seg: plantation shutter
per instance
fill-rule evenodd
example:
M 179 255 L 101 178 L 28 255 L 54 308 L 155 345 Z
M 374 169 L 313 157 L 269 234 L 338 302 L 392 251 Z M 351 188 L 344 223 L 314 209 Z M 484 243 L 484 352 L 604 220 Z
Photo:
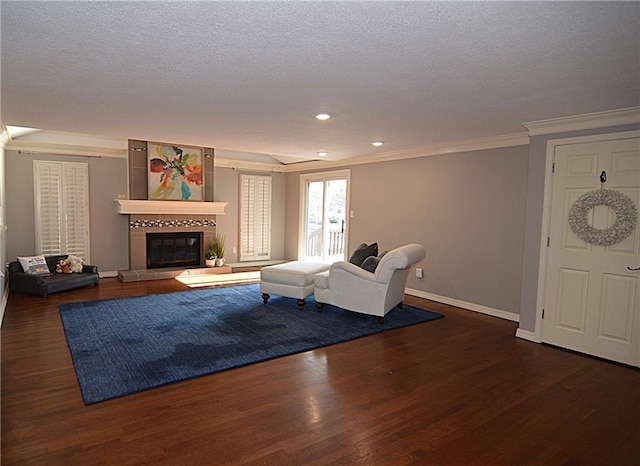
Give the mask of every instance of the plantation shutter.
M 258 260 L 265 260 L 270 258 L 270 248 L 271 240 L 270 236 L 271 224 L 271 196 L 272 180 L 270 176 L 249 175 L 241 174 L 240 179 L 241 188 L 240 203 L 240 234 L 241 240 L 239 261 Z
M 83 258 L 85 262 L 89 262 L 89 211 L 88 188 L 88 164 L 82 163 L 34 161 L 35 211 L 36 239 L 36 252 L 43 255 L 66 254 L 73 254 Z

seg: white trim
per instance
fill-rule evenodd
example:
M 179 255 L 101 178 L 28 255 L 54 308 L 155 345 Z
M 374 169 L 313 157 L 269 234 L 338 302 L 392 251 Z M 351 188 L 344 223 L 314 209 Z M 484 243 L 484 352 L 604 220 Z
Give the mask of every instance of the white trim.
M 12 139 L 6 127 L 7 126 L 2 125 L 1 127 L 0 125 L 0 144 L 4 149 L 10 143 Z
M 523 126 L 527 128 L 530 136 L 558 133 L 581 130 L 600 128 L 640 123 L 640 107 L 632 107 L 628 108 L 599 112 L 542 120 L 528 122 L 524 122 Z
M 7 146 L 7 150 L 14 150 L 45 155 L 76 155 L 80 156 L 128 158 L 128 141 L 123 139 L 63 132 L 41 130 L 18 137 L 12 139 Z
M 301 179 L 309 181 L 328 181 L 336 179 L 350 179 L 351 170 L 347 169 L 339 170 L 324 172 L 317 172 L 300 175 Z
M 281 173 L 286 172 L 285 165 L 265 162 L 257 162 L 238 160 L 219 158 L 215 156 L 215 148 L 214 150 L 214 166 L 222 168 L 230 168 L 234 170 L 244 170 L 274 173 Z
M 127 150 L 123 150 L 85 146 L 85 147 L 65 145 L 59 145 L 43 144 L 28 142 L 19 142 L 14 140 L 5 148 L 8 150 L 13 150 L 26 153 L 30 155 L 66 155 L 92 157 L 98 157 L 127 158 Z
M 547 141 L 547 148 L 550 143 L 554 143 L 555 146 L 570 145 L 583 143 L 607 141 L 623 139 L 630 139 L 640 137 L 640 129 L 620 132 L 597 134 L 585 136 L 581 136 L 557 139 L 551 139 Z
M 309 161 L 287 164 L 246 161 L 214 157 L 214 165 L 218 167 L 285 173 L 316 169 L 331 169 L 346 166 L 447 154 L 525 145 L 529 145 L 529 136 L 640 123 L 640 107 L 627 108 L 523 123 L 528 132 L 451 142 L 422 148 L 372 154 L 367 154 L 335 161 Z M 1 143 L 5 144 L 7 150 L 20 150 L 33 153 L 73 155 L 98 157 L 102 156 L 109 157 L 128 158 L 128 140 L 113 138 L 43 130 L 26 140 L 20 138 L 12 139 L 3 129 Z
M 301 174 L 299 177 L 299 212 L 298 216 L 299 220 L 298 229 L 298 260 L 304 260 L 306 257 L 306 215 L 308 206 L 307 191 L 306 186 L 309 181 L 328 181 L 340 179 L 346 179 L 347 183 L 345 206 L 345 228 L 344 242 L 345 248 L 344 253 L 345 261 L 348 253 L 348 239 L 350 227 L 350 209 L 351 169 L 344 169 L 342 170 L 335 170 Z
M 410 288 L 406 288 L 405 291 L 406 294 L 446 304 L 484 314 L 516 322 L 519 322 L 519 315 L 515 313 L 493 308 L 456 299 L 438 295 Z
M 520 146 L 529 144 L 529 136 L 525 133 L 515 133 L 513 134 L 480 138 L 468 140 L 451 142 L 442 144 L 415 149 L 382 153 L 373 155 L 366 155 L 362 156 L 361 163 L 369 163 L 372 161 L 383 161 L 396 160 L 454 153 L 470 152 L 474 151 L 507 147 Z
M 529 145 L 529 135 L 525 132 L 512 134 L 445 143 L 421 148 L 371 154 L 365 154 L 336 161 L 306 161 L 288 164 L 248 161 L 214 157 L 214 166 L 239 170 L 247 170 L 280 173 L 296 172 L 317 169 L 327 170 L 347 166 L 446 154 L 525 145 Z M 11 139 L 7 133 L 7 149 L 46 155 L 75 155 L 79 156 L 128 158 L 128 141 L 114 138 L 50 131 L 38 131 L 38 134 L 28 139 Z
M 515 335 L 516 337 L 536 343 L 541 343 L 541 341 L 537 339 L 534 332 L 529 331 L 518 328 Z
M 534 341 L 542 342 L 542 311 L 544 306 L 545 296 L 545 289 L 548 259 L 547 254 L 547 238 L 550 232 L 551 205 L 553 185 L 552 168 L 557 147 L 566 145 L 623 139 L 627 139 L 640 137 L 640 130 L 632 130 L 623 132 L 574 137 L 548 140 L 547 145 L 545 166 L 544 197 L 543 201 L 542 224 L 540 243 L 539 268 L 538 275 L 536 301 L 536 313 L 534 335 Z
M 118 271 L 100 271 L 98 272 L 99 278 L 109 278 L 118 277 Z
M 228 159 L 214 158 L 215 167 L 223 167 L 235 169 L 243 169 L 281 173 L 287 173 L 319 169 L 324 170 L 331 170 L 356 165 L 373 163 L 455 153 L 459 153 L 490 149 L 527 145 L 529 144 L 529 137 L 527 133 L 516 133 L 507 135 L 489 137 L 441 144 L 422 148 L 372 154 L 365 154 L 336 161 L 320 160 L 286 164 L 276 164 L 261 162 L 256 162 Z
M 8 302 L 9 290 L 8 280 L 6 278 L 5 280 L 5 284 L 4 291 L 2 297 L 2 301 L 0 304 L 0 329 L 2 326 L 4 317 L 7 303 Z
M 227 202 L 203 202 L 171 201 L 128 200 L 122 199 L 113 199 L 116 205 L 116 209 L 119 214 L 195 214 L 224 215 Z
M 543 309 L 545 294 L 546 272 L 546 266 L 548 259 L 547 250 L 547 239 L 550 229 L 551 203 L 551 198 L 553 183 L 552 169 L 555 155 L 555 149 L 557 140 L 549 140 L 547 143 L 546 158 L 544 171 L 543 206 L 540 245 L 539 264 L 535 311 L 536 315 L 535 319 L 534 336 L 535 340 L 541 341 L 541 327 L 538 323 L 542 318 Z
M 482 138 L 443 144 L 421 148 L 375 154 L 367 154 L 335 161 L 312 161 L 286 165 L 285 172 L 293 172 L 320 169 L 327 170 L 342 167 L 380 162 L 417 158 L 455 153 L 471 152 L 480 150 L 529 145 L 529 136 L 525 133 L 516 133 L 510 135 Z

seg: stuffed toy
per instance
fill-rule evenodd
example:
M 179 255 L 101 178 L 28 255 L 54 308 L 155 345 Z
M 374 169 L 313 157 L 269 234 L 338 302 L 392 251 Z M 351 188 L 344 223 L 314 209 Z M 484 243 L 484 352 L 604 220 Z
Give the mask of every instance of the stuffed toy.
M 74 255 L 70 255 L 65 259 L 60 260 L 56 265 L 56 272 L 59 273 L 69 274 L 72 273 L 81 273 L 83 269 L 83 265 L 84 261 L 79 257 Z
M 74 255 L 70 255 L 66 258 L 69 263 L 71 270 L 71 272 L 76 273 L 81 273 L 83 269 L 84 260 L 79 257 Z
M 63 259 L 58 261 L 56 265 L 56 272 L 59 273 L 69 274 L 72 273 L 72 268 L 70 262 L 67 260 Z

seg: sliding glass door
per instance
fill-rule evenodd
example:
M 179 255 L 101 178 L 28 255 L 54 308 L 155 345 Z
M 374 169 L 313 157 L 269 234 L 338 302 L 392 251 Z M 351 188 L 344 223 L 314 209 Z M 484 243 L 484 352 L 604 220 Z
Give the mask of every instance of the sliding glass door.
M 345 249 L 347 242 L 349 177 L 350 173 L 349 170 L 301 175 L 301 225 L 299 242 L 300 246 L 299 257 L 303 260 L 311 262 L 333 263 L 333 262 L 345 259 Z

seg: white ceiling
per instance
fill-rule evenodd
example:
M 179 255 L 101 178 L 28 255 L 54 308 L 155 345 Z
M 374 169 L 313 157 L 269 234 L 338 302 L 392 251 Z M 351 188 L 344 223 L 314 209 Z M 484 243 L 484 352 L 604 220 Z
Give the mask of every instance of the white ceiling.
M 128 138 L 207 146 L 234 151 L 268 154 L 284 163 L 317 159 L 316 151 L 328 151 L 328 161 L 433 146 L 447 143 L 526 132 L 522 122 L 638 106 L 640 102 L 640 2 L 328 2 L 61 2 L 1 1 L 1 123 L 12 125 L 117 138 Z M 314 113 L 328 110 L 334 117 L 325 123 L 314 120 Z M 380 149 L 369 145 L 372 140 L 386 141 Z

